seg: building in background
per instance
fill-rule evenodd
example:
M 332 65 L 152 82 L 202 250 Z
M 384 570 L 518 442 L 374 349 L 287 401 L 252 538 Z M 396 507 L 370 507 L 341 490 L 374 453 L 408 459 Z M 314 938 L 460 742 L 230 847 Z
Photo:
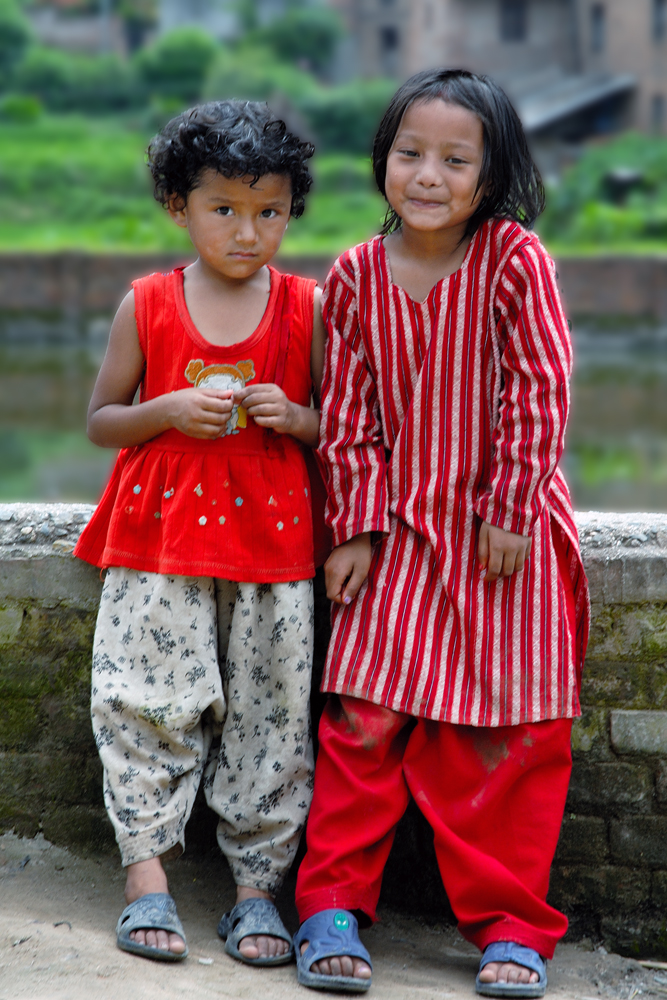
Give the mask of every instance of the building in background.
M 344 16 L 353 43 L 343 51 L 345 74 L 369 76 L 390 75 L 402 80 L 418 70 L 439 65 L 463 67 L 492 75 L 502 83 L 514 99 L 530 134 L 573 141 L 626 126 L 662 132 L 667 128 L 667 0 L 329 0 Z

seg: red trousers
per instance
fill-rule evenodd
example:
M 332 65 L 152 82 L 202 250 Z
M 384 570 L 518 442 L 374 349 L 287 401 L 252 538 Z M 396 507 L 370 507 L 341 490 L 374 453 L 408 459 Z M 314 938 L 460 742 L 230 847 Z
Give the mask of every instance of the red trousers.
M 410 792 L 433 829 L 435 850 L 444 886 L 464 937 L 483 950 L 491 942 L 507 939 L 533 948 L 548 959 L 567 928 L 567 918 L 546 903 L 549 873 L 560 830 L 571 769 L 570 718 L 498 728 L 476 728 L 413 718 L 355 698 L 331 697 L 320 724 L 313 802 L 307 823 L 307 852 L 298 874 L 296 901 L 301 921 L 328 907 L 362 911 L 374 921 L 384 869 L 398 822 L 407 807 Z

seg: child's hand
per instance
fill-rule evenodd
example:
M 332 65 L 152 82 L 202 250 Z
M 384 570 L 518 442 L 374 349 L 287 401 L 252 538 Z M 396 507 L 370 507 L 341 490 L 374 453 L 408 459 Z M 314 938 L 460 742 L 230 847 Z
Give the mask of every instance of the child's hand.
M 168 394 L 164 397 L 172 427 L 191 437 L 203 439 L 215 439 L 223 435 L 233 407 L 233 390 L 225 390 L 188 388 Z
M 492 582 L 501 577 L 509 577 L 514 573 L 523 571 L 525 561 L 529 556 L 533 540 L 524 536 L 506 531 L 483 521 L 480 527 L 477 552 L 479 562 L 482 568 L 487 570 L 485 578 L 487 582 Z
M 285 393 L 278 385 L 271 383 L 265 384 L 254 384 L 235 391 L 235 402 L 242 403 L 248 413 L 259 426 L 270 428 L 281 434 L 292 434 L 297 420 L 297 406 L 289 400 Z
M 370 537 L 370 533 L 366 532 L 356 536 L 349 541 L 335 548 L 327 560 L 324 566 L 327 595 L 331 600 L 339 604 L 348 605 L 356 596 L 361 586 L 368 575 L 372 555 Z

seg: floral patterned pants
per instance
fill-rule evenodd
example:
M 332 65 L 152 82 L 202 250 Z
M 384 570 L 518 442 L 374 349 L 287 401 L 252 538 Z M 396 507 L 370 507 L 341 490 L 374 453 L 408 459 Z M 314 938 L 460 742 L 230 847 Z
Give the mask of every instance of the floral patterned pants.
M 239 583 L 204 577 L 171 576 L 114 567 L 107 570 L 94 639 L 91 707 L 94 733 L 104 768 L 105 801 L 125 865 L 184 848 L 184 829 L 202 778 L 207 802 L 220 818 L 217 838 L 238 884 L 276 894 L 292 862 L 311 801 L 313 769 L 309 711 L 313 626 L 312 580 L 267 584 Z

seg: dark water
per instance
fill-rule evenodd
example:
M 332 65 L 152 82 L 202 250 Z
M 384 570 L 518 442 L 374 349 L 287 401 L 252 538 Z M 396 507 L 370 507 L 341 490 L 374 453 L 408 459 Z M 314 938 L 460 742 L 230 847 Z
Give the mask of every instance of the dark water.
M 577 509 L 667 511 L 667 329 L 648 327 L 605 329 L 581 327 L 574 331 L 576 362 L 572 391 L 572 412 L 563 464 Z M 104 349 L 105 329 L 98 326 L 91 336 L 49 340 L 27 335 L 0 346 L 0 501 L 35 500 L 65 500 L 96 501 L 103 487 L 114 455 L 89 443 L 85 434 L 85 415 L 95 376 Z

